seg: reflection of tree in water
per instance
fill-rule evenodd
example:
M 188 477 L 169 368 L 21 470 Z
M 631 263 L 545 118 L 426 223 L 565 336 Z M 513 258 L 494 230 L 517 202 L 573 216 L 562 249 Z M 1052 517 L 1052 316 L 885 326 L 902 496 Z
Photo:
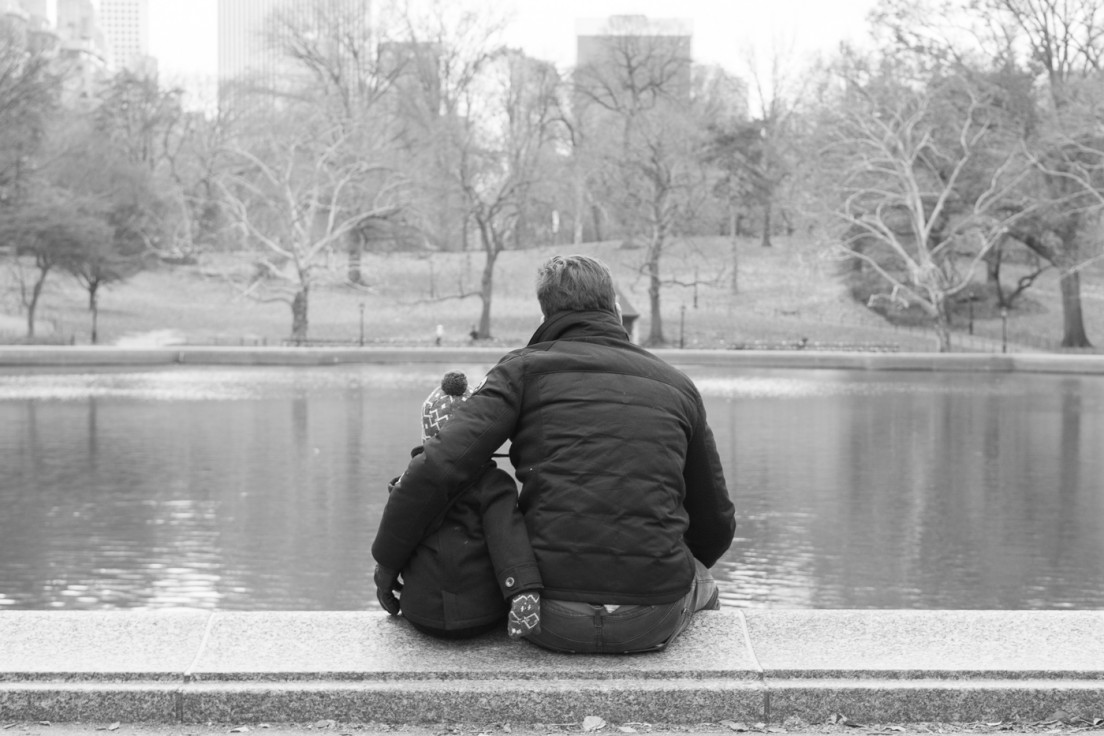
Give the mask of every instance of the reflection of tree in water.
M 880 376 L 869 383 L 878 389 L 850 392 L 829 381 L 817 396 L 730 399 L 722 412 L 710 407 L 710 418 L 718 437 L 739 515 L 737 539 L 720 568 L 726 599 L 744 605 L 800 605 L 836 608 L 1047 608 L 1099 605 L 1104 545 L 1090 525 L 1099 523 L 1103 500 L 1085 492 L 1090 467 L 1101 462 L 1083 451 L 1087 416 L 1093 416 L 1099 438 L 1102 417 L 1085 409 L 1086 396 L 1101 391 L 1095 382 L 1070 378 L 1076 390 L 1055 391 L 1054 378 L 1025 375 L 952 374 L 933 380 Z
M 1082 506 L 1080 497 L 1083 491 L 1081 467 L 1082 448 L 1082 396 L 1075 381 L 1066 378 L 1060 383 L 1061 399 L 1060 427 L 1057 439 L 1058 474 L 1057 493 L 1054 500 L 1057 516 L 1049 545 L 1048 562 L 1054 576 L 1057 572 L 1057 583 L 1073 583 L 1078 581 L 1062 579 L 1061 570 L 1078 568 L 1078 556 L 1083 550 L 1071 547 L 1077 540 L 1077 528 L 1081 520 Z M 1101 538 L 1098 533 L 1084 541 L 1091 551 L 1094 547 L 1097 553 L 1096 560 L 1101 559 L 1099 542 L 1089 542 Z
M 158 525 L 163 522 L 156 499 L 144 498 L 144 486 L 135 483 L 134 464 L 143 451 L 141 433 L 111 433 L 106 439 L 100 436 L 100 402 L 94 396 L 83 401 L 63 402 L 19 401 L 24 421 L 2 422 L 10 434 L 3 444 L 18 443 L 7 455 L 8 463 L 2 499 L 11 526 L 0 533 L 0 559 L 4 560 L 3 574 L 14 574 L 26 608 L 93 608 L 144 605 L 153 593 L 158 575 L 152 561 L 177 555 L 179 551 L 160 548 Z
M 0 490 L 0 608 L 94 608 L 183 605 L 225 609 L 361 609 L 372 606 L 370 545 L 386 495 L 386 482 L 403 470 L 417 436 L 419 404 L 439 375 L 382 379 L 378 368 L 345 368 L 296 374 L 281 368 L 279 388 L 187 401 L 86 396 L 76 400 L 0 400 L 0 448 L 6 460 Z M 1104 586 L 1104 545 L 1098 532 L 1104 505 L 1095 485 L 1104 471 L 1094 449 L 1104 445 L 1104 383 L 1089 377 L 951 375 L 932 381 L 862 376 L 834 377 L 801 394 L 705 397 L 738 515 L 737 540 L 717 569 L 726 603 L 749 606 L 850 607 L 1099 607 Z
M 32 400 L 0 404 L 0 450 L 4 455 L 4 471 L 0 476 L 0 537 L 0 559 L 5 563 L 0 569 L 0 609 L 25 607 L 24 602 L 36 599 L 39 594 L 36 582 L 48 576 L 44 551 L 46 536 L 42 533 L 47 523 L 47 505 L 39 500 L 37 471 L 39 439 L 37 405 Z
M 414 427 L 416 403 L 403 392 L 384 398 L 364 380 L 350 378 L 340 389 L 320 395 L 305 387 L 267 406 L 245 451 L 253 460 L 247 486 L 253 490 L 233 501 L 232 521 L 224 525 L 224 554 L 236 577 L 231 607 L 257 607 L 258 598 L 267 607 L 310 609 L 362 609 L 372 604 L 370 545 L 378 515 L 370 510 L 386 496 L 385 472 L 397 473 L 405 464 L 409 447 L 395 452 L 396 422 L 381 408 L 394 401 L 401 402 Z M 373 453 L 383 451 L 389 466 L 381 469 L 372 462 Z M 380 435 L 392 437 L 381 443 Z

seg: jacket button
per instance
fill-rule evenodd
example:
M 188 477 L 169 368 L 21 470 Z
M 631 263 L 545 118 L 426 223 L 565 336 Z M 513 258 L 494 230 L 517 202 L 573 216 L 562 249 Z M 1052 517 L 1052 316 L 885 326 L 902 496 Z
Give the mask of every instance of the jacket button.
M 510 588 L 514 587 L 515 583 L 515 579 L 512 577 L 507 577 L 505 581 L 504 580 L 506 588 Z

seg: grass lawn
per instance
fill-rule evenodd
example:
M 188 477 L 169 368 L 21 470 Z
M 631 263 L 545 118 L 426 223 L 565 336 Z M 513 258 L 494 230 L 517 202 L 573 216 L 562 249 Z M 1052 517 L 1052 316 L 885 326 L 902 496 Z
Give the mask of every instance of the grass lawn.
M 691 348 L 728 348 L 734 345 L 780 347 L 806 342 L 808 347 L 890 345 L 904 351 L 931 351 L 937 347 L 929 331 L 898 329 L 851 298 L 836 273 L 839 265 L 806 239 L 777 238 L 773 248 L 761 248 L 755 238 L 738 243 L 738 292 L 731 293 L 731 241 L 723 238 L 698 238 L 674 243 L 661 261 L 664 278 L 671 281 L 662 292 L 663 335 L 669 345 Z M 364 344 L 428 346 L 435 342 L 437 324 L 444 328 L 443 345 L 468 345 L 470 329 L 478 322 L 481 304 L 476 294 L 484 259 L 481 252 L 461 253 L 365 255 L 362 269 L 367 285 L 359 288 L 342 283 L 345 263 L 336 259 L 311 294 L 309 338 L 360 342 L 362 308 Z M 195 266 L 159 266 L 100 294 L 99 343 L 110 344 L 155 332 L 191 344 L 280 344 L 290 333 L 291 313 L 287 303 L 260 303 L 241 293 L 253 267 L 248 254 L 208 254 Z M 640 315 L 636 333 L 642 341 L 649 335 L 651 321 L 646 279 L 639 270 L 644 251 L 612 242 L 503 252 L 496 267 L 491 344 L 511 348 L 525 343 L 541 318 L 533 291 L 537 264 L 554 253 L 586 253 L 609 264 L 624 295 Z M 38 334 L 88 344 L 91 323 L 86 294 L 68 277 L 52 273 L 38 313 Z M 1061 315 L 1054 276 L 1040 279 L 1026 308 L 1010 315 L 1008 330 L 1014 349 L 1027 349 L 1061 337 Z M 1104 270 L 1094 270 L 1084 273 L 1086 327 L 1091 338 L 1104 339 Z M 975 332 L 991 339 L 966 339 L 965 323 L 956 349 L 1000 349 L 1001 319 L 975 319 Z M 9 285 L 0 318 L 0 334 L 10 341 L 24 335 L 25 325 Z

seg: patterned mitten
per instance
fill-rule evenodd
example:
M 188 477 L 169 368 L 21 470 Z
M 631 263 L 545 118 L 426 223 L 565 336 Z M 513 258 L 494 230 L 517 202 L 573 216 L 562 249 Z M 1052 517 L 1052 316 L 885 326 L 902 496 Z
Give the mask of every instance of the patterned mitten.
M 510 639 L 519 639 L 529 634 L 535 634 L 541 632 L 540 619 L 540 593 L 536 591 L 517 594 L 511 600 L 511 608 L 509 613 L 507 630 Z

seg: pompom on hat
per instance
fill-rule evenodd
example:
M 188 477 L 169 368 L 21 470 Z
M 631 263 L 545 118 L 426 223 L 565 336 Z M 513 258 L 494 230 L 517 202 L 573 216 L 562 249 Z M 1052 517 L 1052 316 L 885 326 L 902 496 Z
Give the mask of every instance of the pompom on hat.
M 465 374 L 457 371 L 449 371 L 444 376 L 440 384 L 426 399 L 423 404 L 422 415 L 422 442 L 437 435 L 441 428 L 451 415 L 454 410 L 471 395 Z

